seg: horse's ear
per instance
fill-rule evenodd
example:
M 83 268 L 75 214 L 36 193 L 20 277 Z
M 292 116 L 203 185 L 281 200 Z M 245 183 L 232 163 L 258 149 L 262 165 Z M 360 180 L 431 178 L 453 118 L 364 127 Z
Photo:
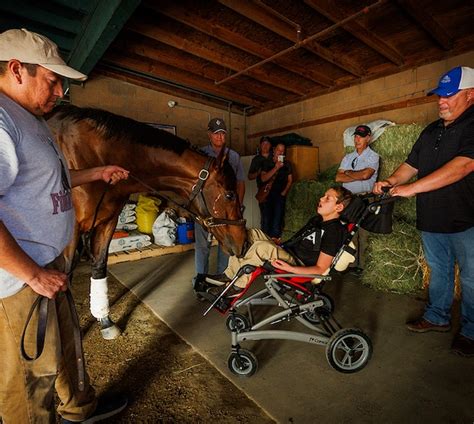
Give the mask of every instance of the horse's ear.
M 228 159 L 228 149 L 227 149 L 225 144 L 224 144 L 216 159 L 216 166 L 220 169 L 222 169 L 225 161 Z

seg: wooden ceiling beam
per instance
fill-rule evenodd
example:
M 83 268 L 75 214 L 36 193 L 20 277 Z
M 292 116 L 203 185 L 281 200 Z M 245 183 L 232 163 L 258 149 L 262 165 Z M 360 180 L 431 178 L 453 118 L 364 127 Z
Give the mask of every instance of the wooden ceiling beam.
M 182 4 L 163 2 L 157 3 L 149 1 L 145 4 L 157 12 L 206 34 L 216 38 L 228 44 L 262 59 L 276 55 L 278 51 L 273 50 L 269 47 L 256 42 L 233 30 L 224 22 L 213 22 L 198 15 L 190 12 L 189 8 Z M 273 62 L 292 72 L 314 81 L 321 85 L 328 87 L 335 85 L 335 81 L 316 69 L 309 69 L 299 63 L 284 57 L 280 57 Z
M 100 75 L 120 80 L 152 90 L 183 98 L 213 107 L 228 110 L 228 103 L 224 99 L 220 100 L 214 97 L 209 97 L 204 94 L 178 87 L 174 85 L 169 85 L 163 82 L 154 81 L 149 78 L 128 73 L 126 70 L 118 70 L 110 67 L 102 63 L 100 63 L 94 70 L 90 77 L 93 78 L 97 75 Z M 233 112 L 243 112 L 243 108 L 239 105 L 235 104 L 233 106 Z
M 432 38 L 435 42 L 445 50 L 451 50 L 453 47 L 453 41 L 443 28 L 433 18 L 429 12 L 416 1 L 408 0 L 397 0 L 398 5 L 412 17 Z
M 144 36 L 190 54 L 204 59 L 215 64 L 219 65 L 237 72 L 245 68 L 245 62 L 234 58 L 234 55 L 227 55 L 215 51 L 209 48 L 209 43 L 201 42 L 184 38 L 179 31 L 175 33 L 167 29 L 166 25 L 154 25 L 151 23 L 133 19 L 127 24 L 127 29 Z M 314 83 L 309 80 L 303 80 L 296 78 L 292 78 L 284 71 L 280 71 L 278 67 L 269 65 L 250 71 L 248 75 L 256 80 L 272 85 L 278 88 L 284 87 L 284 89 L 298 95 L 303 95 L 306 87 L 313 87 Z
M 389 60 L 399 66 L 403 65 L 404 59 L 400 52 L 399 52 L 375 34 L 356 21 L 351 21 L 341 26 L 342 28 L 358 39 Z M 328 19 L 335 23 L 340 21 L 347 17 L 347 13 L 345 13 L 331 0 L 303 0 L 306 4 Z
M 244 94 L 233 88 L 229 89 L 221 86 L 216 86 L 213 81 L 200 77 L 198 77 L 190 73 L 144 57 L 124 57 L 123 52 L 111 51 L 106 54 L 104 58 L 105 65 L 109 63 L 119 67 L 137 72 L 187 87 L 191 87 L 200 91 L 221 97 L 226 99 L 230 102 L 238 102 L 256 107 L 260 107 L 268 100 L 253 96 Z
M 264 27 L 274 32 L 288 40 L 296 43 L 298 40 L 296 28 L 276 17 L 271 15 L 262 7 L 258 3 L 252 3 L 247 1 L 237 0 L 218 0 L 221 4 Z M 311 46 L 304 46 L 304 48 L 345 71 L 359 77 L 365 75 L 366 71 L 361 67 L 343 57 L 335 55 L 331 50 L 324 47 L 317 42 L 313 42 Z
M 123 51 L 125 55 L 134 56 L 141 56 L 182 70 L 213 81 L 225 78 L 228 74 L 223 67 L 210 63 L 205 60 L 192 55 L 181 50 L 178 50 L 165 44 L 152 41 L 146 42 L 131 33 L 126 33 L 115 43 L 114 48 L 119 51 Z M 246 76 L 244 76 L 229 86 L 241 90 L 244 88 L 246 93 L 252 93 L 272 101 L 287 99 L 292 93 L 286 91 L 283 87 L 277 88 L 267 84 L 257 82 Z

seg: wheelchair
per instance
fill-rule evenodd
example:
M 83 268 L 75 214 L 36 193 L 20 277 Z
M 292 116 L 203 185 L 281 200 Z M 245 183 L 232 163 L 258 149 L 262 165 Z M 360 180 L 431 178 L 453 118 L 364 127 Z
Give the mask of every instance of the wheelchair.
M 354 203 L 344 218 L 348 225 L 348 235 L 345 242 L 333 259 L 330 266 L 323 275 L 289 274 L 274 268 L 267 262 L 260 266 L 245 265 L 241 268 L 218 296 L 210 299 L 211 304 L 204 313 L 205 316 L 213 309 L 227 316 L 226 325 L 231 334 L 231 350 L 228 360 L 228 369 L 238 376 L 251 377 L 258 370 L 258 360 L 252 352 L 241 347 L 241 342 L 274 339 L 299 341 L 325 347 L 326 359 L 330 366 L 341 373 L 355 373 L 364 368 L 370 360 L 373 352 L 372 342 L 367 334 L 359 328 L 345 328 L 333 317 L 334 303 L 330 296 L 323 292 L 324 285 L 333 278 L 332 273 L 345 271 L 354 260 L 356 251 L 352 239 L 364 222 L 371 222 L 373 232 L 386 233 L 391 232 L 391 221 L 381 226 L 379 221 L 367 218 L 379 214 L 383 208 L 395 199 L 383 195 L 374 199 L 370 196 Z M 251 275 L 249 282 L 236 298 L 227 298 L 226 294 L 240 277 L 245 274 Z M 304 327 L 305 331 L 276 330 L 267 327 L 294 320 Z M 260 320 L 255 319 L 254 308 L 260 306 L 273 307 L 271 314 Z M 264 287 L 252 294 L 250 289 L 257 279 L 264 279 Z M 204 293 L 207 282 L 198 282 L 195 289 Z M 390 216 L 393 208 L 388 207 L 384 210 L 385 220 Z

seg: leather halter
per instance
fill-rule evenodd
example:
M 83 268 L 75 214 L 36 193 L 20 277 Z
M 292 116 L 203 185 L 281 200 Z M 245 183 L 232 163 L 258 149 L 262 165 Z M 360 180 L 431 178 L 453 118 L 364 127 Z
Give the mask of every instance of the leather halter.
M 146 188 L 153 194 L 163 198 L 175 204 L 179 207 L 185 210 L 198 222 L 205 227 L 210 228 L 227 225 L 234 225 L 245 226 L 247 220 L 243 219 L 232 220 L 221 218 L 213 217 L 208 208 L 203 192 L 204 185 L 208 179 L 210 174 L 209 170 L 212 164 L 216 159 L 212 157 L 208 157 L 204 166 L 199 173 L 197 182 L 193 185 L 192 190 L 186 203 L 182 205 L 162 194 L 138 178 L 134 175 L 130 174 L 130 177 L 134 179 Z M 207 217 L 203 218 L 194 213 L 189 209 L 192 202 L 197 199 L 201 200 L 208 215 Z

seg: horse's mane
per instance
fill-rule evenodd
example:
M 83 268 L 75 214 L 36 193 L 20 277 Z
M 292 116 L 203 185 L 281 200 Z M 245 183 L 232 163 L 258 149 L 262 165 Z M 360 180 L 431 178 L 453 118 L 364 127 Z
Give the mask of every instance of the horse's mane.
M 86 120 L 106 139 L 116 141 L 125 140 L 132 143 L 142 144 L 147 146 L 161 148 L 172 151 L 180 155 L 187 149 L 191 148 L 196 150 L 188 141 L 183 139 L 168 132 L 144 123 L 100 109 L 90 108 L 82 108 L 72 105 L 62 105 L 55 108 L 51 115 L 63 120 L 68 120 L 75 122 Z

